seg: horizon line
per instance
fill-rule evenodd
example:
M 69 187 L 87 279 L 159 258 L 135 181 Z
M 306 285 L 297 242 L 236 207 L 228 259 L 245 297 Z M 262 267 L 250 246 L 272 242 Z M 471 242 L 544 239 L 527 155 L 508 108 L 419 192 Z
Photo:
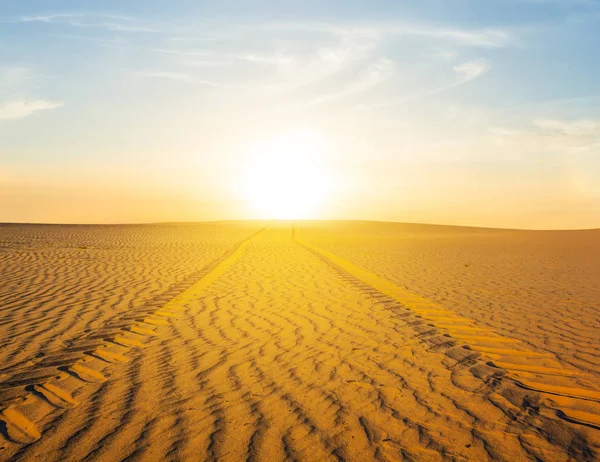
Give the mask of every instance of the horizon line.
M 408 225 L 440 227 L 469 228 L 488 230 L 519 231 L 600 231 L 600 227 L 586 228 L 519 228 L 487 226 L 460 224 L 409 222 L 386 220 L 344 219 L 295 219 L 255 218 L 253 219 L 222 219 L 210 220 L 176 221 L 138 222 L 91 223 L 53 222 L 0 222 L 0 226 L 10 225 L 11 226 L 25 225 L 40 226 L 131 226 L 189 224 L 240 222 L 348 222 L 357 222 Z

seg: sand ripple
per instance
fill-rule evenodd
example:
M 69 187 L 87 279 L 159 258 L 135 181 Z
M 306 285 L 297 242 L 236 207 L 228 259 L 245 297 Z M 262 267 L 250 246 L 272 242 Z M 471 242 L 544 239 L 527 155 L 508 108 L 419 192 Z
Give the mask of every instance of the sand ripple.
M 598 458 L 600 438 L 593 425 L 581 425 L 581 413 L 570 420 L 557 414 L 546 396 L 549 391 L 517 384 L 513 378 L 520 363 L 531 367 L 534 350 L 513 346 L 516 336 L 496 335 L 508 342 L 491 346 L 472 338 L 491 336 L 479 322 L 459 323 L 453 311 L 424 313 L 428 309 L 400 301 L 363 278 L 360 272 L 340 265 L 292 240 L 292 227 L 273 227 L 229 252 L 180 290 L 168 293 L 141 319 L 123 319 L 123 341 L 101 346 L 81 346 L 97 353 L 76 373 L 69 373 L 63 382 L 34 379 L 30 391 L 35 406 L 24 403 L 10 408 L 27 419 L 7 416 L 8 425 L 18 427 L 24 442 L 1 441 L 0 457 L 31 461 L 42 454 L 49 460 L 585 460 Z M 506 351 L 525 351 L 521 363 L 518 354 L 510 354 L 511 364 L 489 364 L 488 355 L 507 356 Z M 581 380 L 560 375 L 575 368 L 558 365 L 549 371 L 561 380 Z M 556 400 L 570 400 L 563 388 Z M 138 338 L 144 347 L 127 343 Z M 171 263 L 163 272 L 178 266 Z

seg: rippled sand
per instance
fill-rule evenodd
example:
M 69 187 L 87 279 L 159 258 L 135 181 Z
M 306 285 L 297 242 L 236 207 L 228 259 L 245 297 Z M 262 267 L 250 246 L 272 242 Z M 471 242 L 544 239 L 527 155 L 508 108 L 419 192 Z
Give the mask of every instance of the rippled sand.
M 594 460 L 600 456 L 600 231 L 530 232 L 356 222 L 261 223 L 246 222 L 183 225 L 81 226 L 0 225 L 0 452 L 0 460 L 122 460 L 512 460 Z

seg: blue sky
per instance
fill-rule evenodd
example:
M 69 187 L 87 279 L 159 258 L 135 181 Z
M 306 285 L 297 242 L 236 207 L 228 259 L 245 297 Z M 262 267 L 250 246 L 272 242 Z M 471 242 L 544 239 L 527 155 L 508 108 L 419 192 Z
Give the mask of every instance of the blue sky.
M 228 1 L 212 2 L 185 1 L 3 2 L 0 6 L 0 206 L 0 221 L 37 221 L 101 222 L 251 218 L 237 185 L 252 162 L 246 147 L 308 126 L 328 140 L 324 163 L 334 185 L 322 217 L 356 218 L 538 228 L 600 227 L 600 2 L 591 0 L 353 1 Z

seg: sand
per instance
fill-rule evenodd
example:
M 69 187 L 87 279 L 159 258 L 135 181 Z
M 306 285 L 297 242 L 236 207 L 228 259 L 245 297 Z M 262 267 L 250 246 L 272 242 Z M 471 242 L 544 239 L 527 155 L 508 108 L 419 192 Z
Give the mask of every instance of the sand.
M 0 460 L 316 460 L 597 460 L 600 456 L 600 334 L 600 231 L 533 232 L 355 222 L 257 223 L 249 222 L 184 225 L 78 226 L 0 225 L 0 365 Z

